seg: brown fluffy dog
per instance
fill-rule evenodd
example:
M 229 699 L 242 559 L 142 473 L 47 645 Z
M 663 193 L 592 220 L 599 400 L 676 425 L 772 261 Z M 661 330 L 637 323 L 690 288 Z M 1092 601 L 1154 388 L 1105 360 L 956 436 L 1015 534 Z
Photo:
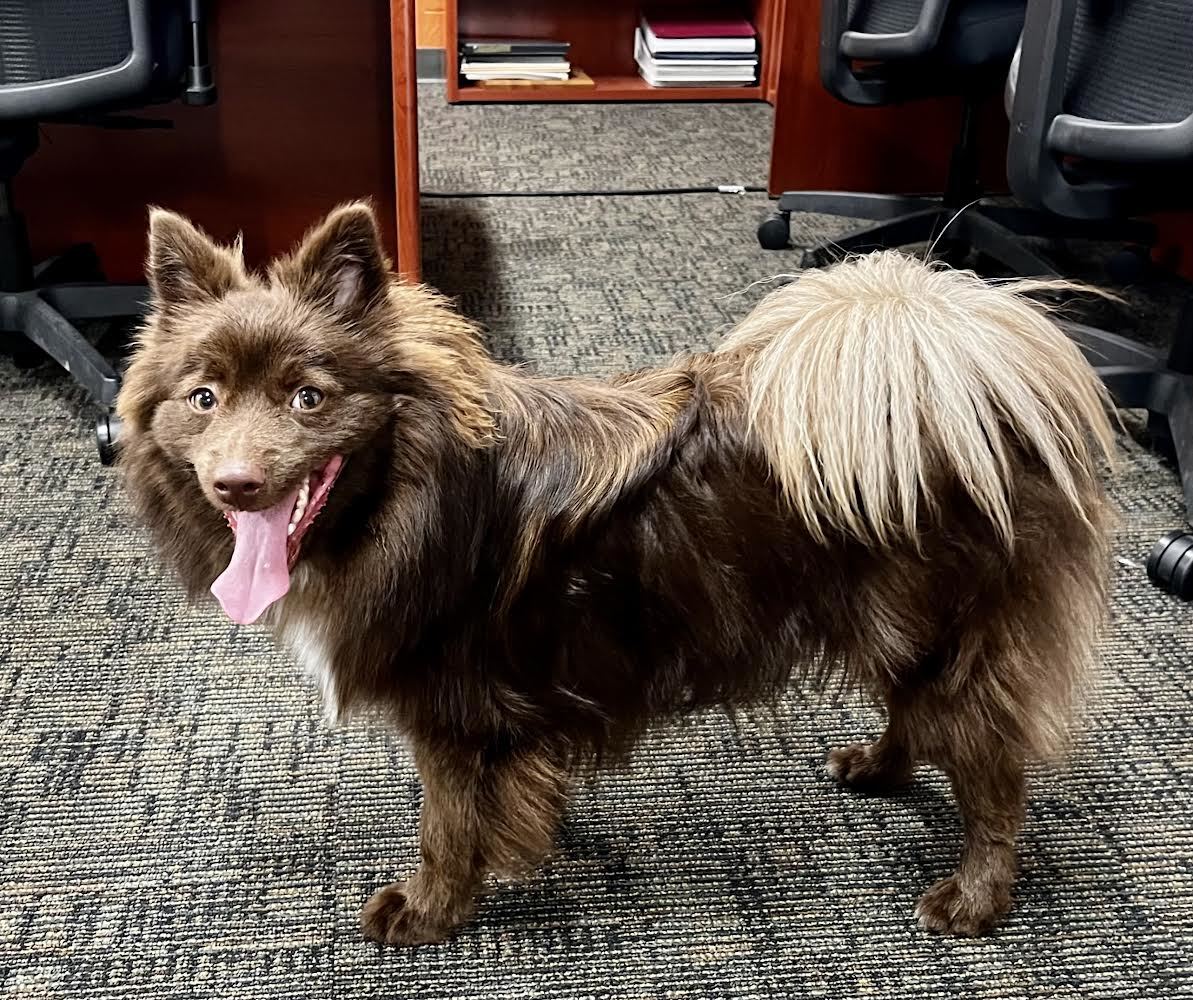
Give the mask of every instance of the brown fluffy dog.
M 123 478 L 161 550 L 196 596 L 210 587 L 236 621 L 263 620 L 321 682 L 329 712 L 380 706 L 409 738 L 424 788 L 420 867 L 407 881 L 379 888 L 361 914 L 367 936 L 394 943 L 437 942 L 468 918 L 486 875 L 528 871 L 548 854 L 573 777 L 592 762 L 614 758 L 659 716 L 773 696 L 795 674 L 817 685 L 835 675 L 886 707 L 888 727 L 878 740 L 834 751 L 828 769 L 847 786 L 881 792 L 907 782 L 917 761 L 938 766 L 950 777 L 965 826 L 959 866 L 920 897 L 917 912 L 923 927 L 972 935 L 988 928 L 1010 907 L 1025 792 L 1024 763 L 1060 750 L 1105 601 L 1107 509 L 1097 475 L 1113 444 L 1100 385 L 1075 348 L 1024 292 L 888 252 L 808 273 L 764 300 L 717 351 L 608 381 L 536 377 L 492 362 L 473 327 L 430 291 L 392 280 L 369 207 L 341 207 L 264 275 L 246 273 L 238 247 L 219 247 L 177 215 L 152 213 L 149 270 L 155 301 L 120 398 Z

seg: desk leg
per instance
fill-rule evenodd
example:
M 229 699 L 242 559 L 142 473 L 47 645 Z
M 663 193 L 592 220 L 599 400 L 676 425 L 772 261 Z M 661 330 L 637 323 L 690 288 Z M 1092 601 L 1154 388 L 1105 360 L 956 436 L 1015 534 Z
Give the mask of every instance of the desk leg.
M 394 151 L 398 254 L 397 269 L 402 276 L 412 281 L 420 281 L 421 269 L 417 100 L 415 0 L 390 0 L 391 54 L 392 64 Z

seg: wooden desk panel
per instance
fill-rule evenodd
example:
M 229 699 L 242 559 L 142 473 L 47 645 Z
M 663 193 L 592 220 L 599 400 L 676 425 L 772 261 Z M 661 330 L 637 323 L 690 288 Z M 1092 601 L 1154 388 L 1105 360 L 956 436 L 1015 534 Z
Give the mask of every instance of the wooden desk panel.
M 16 180 L 16 198 L 27 220 L 37 256 L 48 256 L 77 241 L 95 242 L 109 280 L 140 280 L 147 204 L 158 204 L 188 214 L 215 236 L 226 240 L 243 230 L 247 260 L 255 265 L 288 248 L 323 213 L 344 200 L 370 196 L 377 206 L 391 252 L 398 252 L 396 176 L 417 182 L 417 163 L 395 170 L 395 127 L 407 129 L 412 115 L 413 73 L 405 58 L 391 62 L 391 38 L 396 51 L 414 53 L 404 39 L 414 26 L 408 0 L 392 0 L 394 23 L 388 5 L 371 3 L 330 5 L 320 0 L 231 0 L 213 5 L 209 35 L 219 100 L 207 109 L 168 104 L 145 114 L 175 121 L 173 130 L 118 131 L 78 126 L 51 126 L 43 129 L 43 144 Z M 402 248 L 417 273 L 417 225 L 412 243 L 409 233 Z M 417 203 L 417 190 L 403 192 L 406 220 Z M 408 130 L 402 156 L 416 157 L 417 142 Z M 396 85 L 407 98 L 399 113 L 392 97 Z
M 397 256 L 396 261 L 399 272 L 412 281 L 421 278 L 420 186 L 417 104 L 416 39 L 416 17 L 415 0 L 390 0 L 392 119 L 395 205 L 391 215 L 396 225 Z

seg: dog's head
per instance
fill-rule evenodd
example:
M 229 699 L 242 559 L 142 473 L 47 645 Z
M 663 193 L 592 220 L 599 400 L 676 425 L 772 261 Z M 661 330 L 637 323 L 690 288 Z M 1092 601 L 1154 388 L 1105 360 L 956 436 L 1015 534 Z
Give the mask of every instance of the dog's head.
M 295 254 L 274 262 L 263 277 L 246 271 L 239 245 L 221 247 L 181 217 L 158 209 L 151 214 L 148 270 L 153 305 L 117 405 L 126 429 L 121 442 L 121 463 L 138 505 L 170 549 L 194 548 L 192 573 L 186 573 L 186 551 L 168 551 L 192 583 L 226 560 L 229 541 L 236 540 L 230 562 L 211 589 L 235 621 L 253 621 L 289 588 L 289 571 L 318 536 L 317 518 L 334 515 L 338 493 L 351 487 L 347 471 L 405 443 L 417 450 L 415 438 L 436 429 L 469 445 L 481 444 L 491 428 L 482 385 L 483 356 L 474 332 L 428 291 L 393 282 L 371 208 L 355 203 L 335 211 L 306 237 Z M 403 411 L 414 426 L 396 428 Z

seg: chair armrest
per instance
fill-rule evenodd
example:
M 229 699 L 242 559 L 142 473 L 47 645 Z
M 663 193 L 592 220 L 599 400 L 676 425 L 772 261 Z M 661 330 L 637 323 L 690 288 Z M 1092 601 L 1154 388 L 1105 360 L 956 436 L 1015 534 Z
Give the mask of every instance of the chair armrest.
M 848 31 L 848 0 L 821 0 L 821 19 L 819 45 L 819 71 L 822 84 L 828 91 L 847 103 L 858 105 L 884 105 L 907 97 L 905 89 L 893 86 L 880 75 L 864 78 L 854 72 L 852 59 L 896 60 L 912 55 L 921 47 L 925 53 L 938 41 L 950 0 L 925 0 L 918 23 L 911 31 L 903 33 L 870 35 Z M 853 51 L 845 52 L 847 37 L 853 40 L 848 45 Z M 877 53 L 873 55 L 855 55 L 859 51 Z
M 909 31 L 893 33 L 868 33 L 845 30 L 839 36 L 839 47 L 841 54 L 851 59 L 874 61 L 900 60 L 918 57 L 931 51 L 939 39 L 949 5 L 949 0 L 924 0 L 917 22 Z
M 1133 124 L 1095 120 L 1062 113 L 1051 122 L 1046 138 L 1049 149 L 1055 154 L 1072 156 L 1114 164 L 1176 164 L 1183 160 L 1193 160 L 1193 114 L 1180 122 L 1155 124 Z

